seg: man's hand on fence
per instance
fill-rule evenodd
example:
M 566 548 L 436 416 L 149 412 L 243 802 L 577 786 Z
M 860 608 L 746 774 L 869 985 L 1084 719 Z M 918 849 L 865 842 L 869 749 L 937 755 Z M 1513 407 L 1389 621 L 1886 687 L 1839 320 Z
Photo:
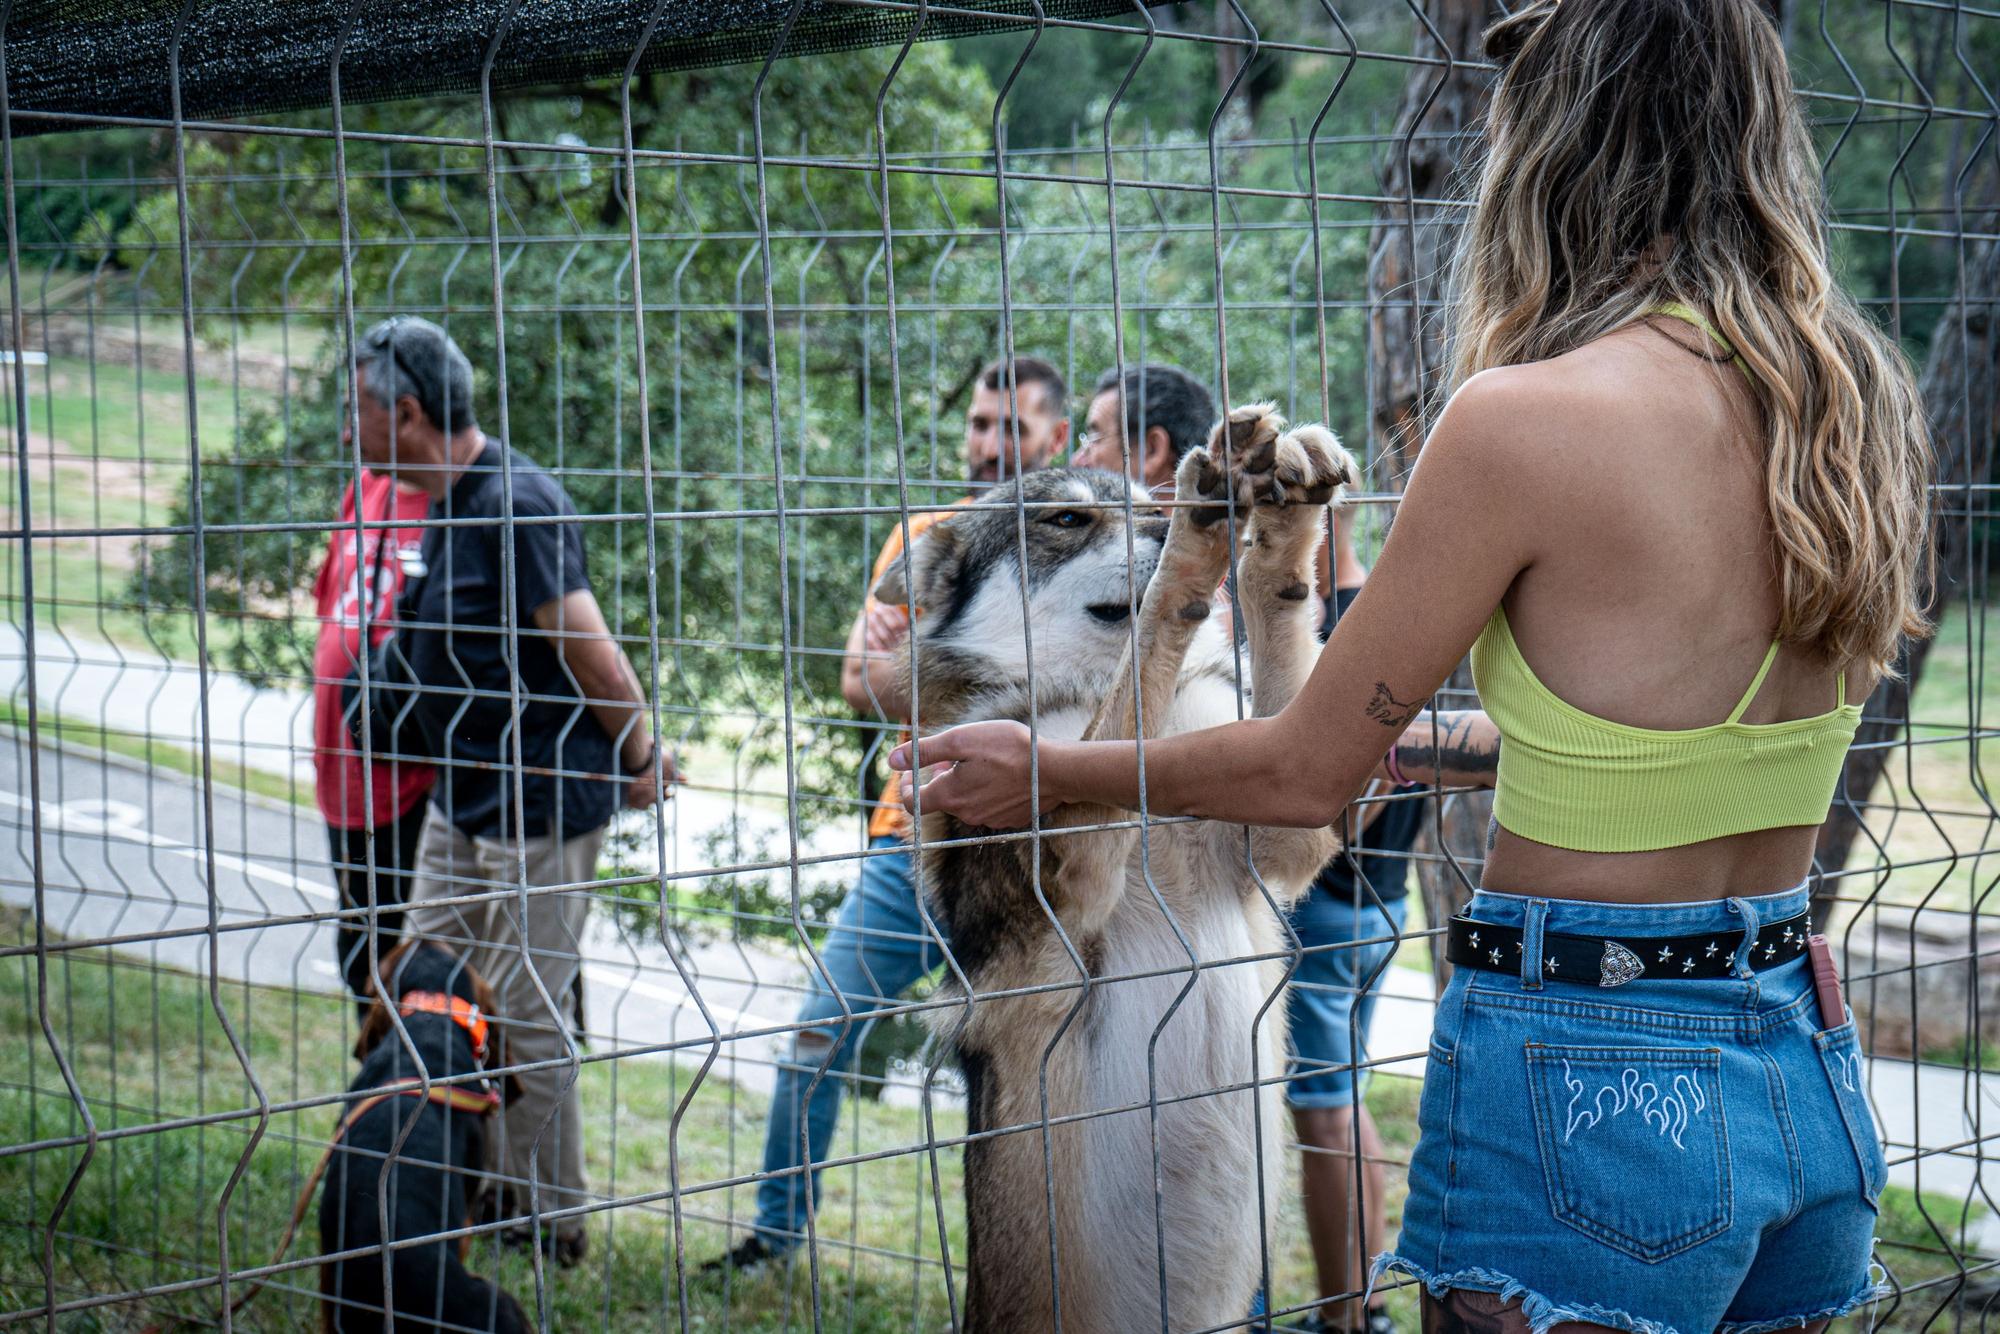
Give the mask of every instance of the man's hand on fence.
M 684 781 L 671 754 L 657 748 L 646 767 L 631 777 L 624 795 L 625 806 L 635 810 L 653 809 L 656 804 L 656 785 L 658 800 L 671 800 L 674 784 Z
M 864 649 L 868 654 L 886 654 L 900 647 L 907 639 L 910 623 L 909 609 L 905 606 L 876 603 L 870 606 L 865 614 Z

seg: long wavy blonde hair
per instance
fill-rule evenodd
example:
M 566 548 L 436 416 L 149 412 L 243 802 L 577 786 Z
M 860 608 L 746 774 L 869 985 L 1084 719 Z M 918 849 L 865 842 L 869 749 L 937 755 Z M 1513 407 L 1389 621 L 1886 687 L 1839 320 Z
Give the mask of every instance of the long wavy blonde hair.
M 1928 634 L 1923 597 L 1931 451 L 1919 396 L 1907 360 L 1835 283 L 1829 265 L 1819 172 L 1776 30 L 1754 0 L 1534 0 L 1487 31 L 1487 53 L 1504 67 L 1492 97 L 1486 156 L 1478 169 L 1477 208 L 1464 232 L 1452 277 L 1451 386 L 1484 369 L 1545 359 L 1575 349 L 1672 301 L 1705 313 L 1750 369 L 1762 415 L 1763 470 L 1782 601 L 1778 637 L 1836 662 L 1892 671 L 1901 637 Z

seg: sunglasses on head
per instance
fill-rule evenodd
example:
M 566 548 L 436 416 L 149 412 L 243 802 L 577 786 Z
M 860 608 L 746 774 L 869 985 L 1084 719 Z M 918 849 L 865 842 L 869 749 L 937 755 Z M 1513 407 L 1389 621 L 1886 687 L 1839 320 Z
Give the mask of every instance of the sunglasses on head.
M 417 374 L 409 362 L 401 356 L 395 336 L 402 326 L 401 320 L 392 320 L 378 327 L 363 337 L 363 347 L 372 352 L 387 352 L 393 363 L 421 392 L 429 387 L 423 376 Z

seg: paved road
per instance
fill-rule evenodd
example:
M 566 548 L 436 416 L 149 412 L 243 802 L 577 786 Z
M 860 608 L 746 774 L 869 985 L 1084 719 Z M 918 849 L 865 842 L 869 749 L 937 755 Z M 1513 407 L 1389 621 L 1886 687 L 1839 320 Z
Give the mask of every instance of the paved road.
M 200 786 L 174 772 L 152 773 L 93 755 L 42 748 L 40 794 L 45 911 L 52 931 L 71 940 L 128 938 L 125 953 L 205 976 L 209 965 L 211 905 Z M 315 813 L 243 797 L 225 786 L 214 792 L 214 942 L 222 976 L 278 987 L 331 991 L 338 986 L 333 925 L 309 919 L 339 907 L 326 864 L 326 833 Z M 597 913 L 586 943 L 586 1012 L 596 1050 L 608 1050 L 701 1038 L 708 1032 L 669 953 L 656 942 L 621 932 L 606 912 Z M 805 973 L 796 962 L 764 946 L 740 949 L 726 942 L 694 945 L 681 961 L 725 1035 L 771 1028 L 790 1021 Z M 26 907 L 34 902 L 31 786 L 25 732 L 0 729 L 0 900 Z M 754 1037 L 727 1044 L 722 1055 L 737 1057 L 735 1077 L 751 1087 L 768 1085 L 772 1038 Z
M 41 751 L 40 798 L 47 921 L 54 931 L 73 940 L 200 931 L 132 948 L 167 965 L 206 973 L 210 914 L 199 785 L 171 772 L 145 772 L 46 747 Z M 215 811 L 215 915 L 226 975 L 274 985 L 332 988 L 333 930 L 328 924 L 271 925 L 228 930 L 254 922 L 326 912 L 339 906 L 327 870 L 324 828 L 284 810 L 240 800 L 231 789 L 217 788 Z M 0 893 L 11 903 L 33 901 L 32 807 L 28 752 L 24 730 L 0 742 Z

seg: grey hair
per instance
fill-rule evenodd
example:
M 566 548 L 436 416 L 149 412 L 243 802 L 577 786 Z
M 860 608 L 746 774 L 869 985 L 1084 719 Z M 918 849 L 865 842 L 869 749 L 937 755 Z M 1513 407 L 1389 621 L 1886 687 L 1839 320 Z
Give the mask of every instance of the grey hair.
M 374 325 L 360 338 L 355 357 L 357 371 L 366 372 L 366 393 L 387 408 L 404 396 L 413 397 L 430 423 L 448 436 L 477 425 L 472 405 L 472 368 L 466 355 L 442 328 L 418 316 L 395 316 Z

